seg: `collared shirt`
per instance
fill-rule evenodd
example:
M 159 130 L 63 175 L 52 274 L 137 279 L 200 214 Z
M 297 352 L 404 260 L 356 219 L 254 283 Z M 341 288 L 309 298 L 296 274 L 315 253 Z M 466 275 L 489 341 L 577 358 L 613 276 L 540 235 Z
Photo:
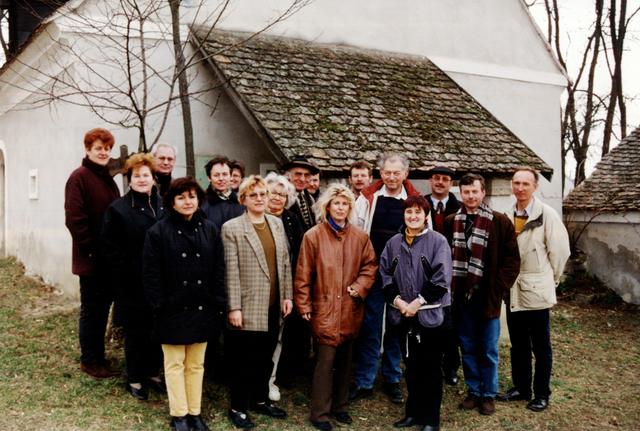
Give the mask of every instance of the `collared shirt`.
M 440 200 L 436 199 L 432 194 L 430 197 L 431 202 L 432 200 L 433 207 L 434 209 L 437 208 L 438 203 L 442 201 L 443 207 L 445 207 L 445 209 L 448 202 L 449 198 L 448 194 L 444 199 Z
M 377 192 L 375 193 L 379 196 L 395 198 L 401 200 L 406 200 L 408 196 L 406 190 L 404 186 L 402 186 L 402 190 L 399 194 L 394 196 L 390 195 L 386 187 L 386 185 L 383 185 L 381 189 Z
M 520 211 L 517 209 L 517 203 L 516 206 L 515 215 L 518 216 L 524 216 L 528 217 L 531 214 L 535 198 L 532 198 L 530 202 L 526 208 L 524 210 Z

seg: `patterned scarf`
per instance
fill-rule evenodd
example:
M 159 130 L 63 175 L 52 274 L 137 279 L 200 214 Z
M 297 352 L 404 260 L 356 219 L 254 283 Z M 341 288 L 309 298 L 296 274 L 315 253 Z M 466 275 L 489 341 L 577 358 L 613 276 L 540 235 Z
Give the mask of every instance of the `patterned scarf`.
M 483 276 L 484 262 L 484 255 L 487 247 L 489 236 L 489 228 L 493 218 L 492 210 L 483 202 L 478 209 L 476 218 L 470 230 L 470 235 L 467 240 L 465 232 L 467 217 L 466 207 L 463 205 L 454 218 L 453 231 L 452 258 L 453 256 L 453 274 L 452 287 L 455 289 L 463 288 L 467 299 L 469 299 L 475 290 L 479 288 L 481 280 Z

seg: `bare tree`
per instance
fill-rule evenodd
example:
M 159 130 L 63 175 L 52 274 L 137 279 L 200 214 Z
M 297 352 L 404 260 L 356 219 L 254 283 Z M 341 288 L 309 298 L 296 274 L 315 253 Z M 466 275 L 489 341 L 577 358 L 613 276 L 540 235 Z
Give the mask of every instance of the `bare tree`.
M 566 99 L 562 108 L 561 129 L 562 151 L 562 185 L 564 191 L 567 172 L 567 159 L 570 154 L 576 162 L 576 168 L 573 186 L 577 185 L 585 179 L 585 165 L 589 156 L 589 151 L 595 145 L 594 132 L 603 127 L 602 154 L 608 152 L 613 131 L 613 125 L 616 113 L 619 117 L 621 138 L 625 136 L 627 124 L 626 118 L 625 99 L 622 89 L 622 59 L 627 28 L 637 9 L 627 16 L 627 0 L 609 0 L 609 4 L 603 0 L 593 0 L 593 21 L 582 49 L 578 65 L 566 87 Z M 563 42 L 564 37 L 563 22 L 557 0 L 535 1 L 526 4 L 530 7 L 540 3 L 544 5 L 547 23 L 546 28 L 547 40 L 560 63 L 571 76 L 572 73 L 567 64 L 567 56 Z M 607 94 L 599 94 L 596 87 L 596 82 L 607 78 L 611 83 L 611 91 Z M 609 68 L 608 76 L 603 76 L 603 69 L 598 66 L 602 56 L 606 57 Z M 612 41 L 609 46 L 606 37 L 607 33 Z M 609 61 L 610 55 L 614 59 Z
M 624 50 L 624 44 L 629 24 L 632 19 L 639 11 L 640 7 L 633 10 L 629 16 L 627 16 L 627 0 L 619 0 L 619 9 L 616 0 L 610 0 L 608 19 L 609 25 L 608 34 L 610 42 L 610 47 L 604 51 L 607 62 L 611 83 L 609 98 L 604 126 L 604 131 L 601 155 L 604 156 L 609 152 L 611 139 L 613 134 L 614 122 L 614 118 L 617 108 L 619 116 L 619 138 L 622 139 L 626 138 L 627 119 L 625 98 L 623 90 L 623 75 L 622 62 Z M 606 46 L 606 33 L 603 36 L 603 42 Z M 614 57 L 612 61 L 610 57 Z
M 197 90 L 189 88 L 188 73 L 194 73 L 194 67 L 207 59 L 201 57 L 200 42 L 195 40 L 183 41 L 180 36 L 182 17 L 188 15 L 180 10 L 180 0 L 111 0 L 102 2 L 92 2 L 95 10 L 88 12 L 83 5 L 75 6 L 71 3 L 59 8 L 56 13 L 65 31 L 77 36 L 57 39 L 53 34 L 50 39 L 56 44 L 55 56 L 47 58 L 46 66 L 29 64 L 16 56 L 8 66 L 29 79 L 20 84 L 3 82 L 29 92 L 31 101 L 24 109 L 42 106 L 51 106 L 51 102 L 59 102 L 88 108 L 106 123 L 120 127 L 137 129 L 139 133 L 138 152 L 148 152 L 159 140 L 166 126 L 170 111 L 180 102 L 183 118 L 187 174 L 195 175 L 195 161 L 190 103 L 193 99 L 207 105 L 204 95 L 225 83 L 213 82 Z M 188 28 L 198 22 L 207 24 L 203 28 L 210 35 L 226 12 L 231 0 L 222 0 L 211 10 L 206 7 L 209 2 L 200 0 L 189 11 Z M 291 16 L 307 4 L 311 0 L 291 0 L 290 4 L 261 29 L 247 37 L 248 40 Z

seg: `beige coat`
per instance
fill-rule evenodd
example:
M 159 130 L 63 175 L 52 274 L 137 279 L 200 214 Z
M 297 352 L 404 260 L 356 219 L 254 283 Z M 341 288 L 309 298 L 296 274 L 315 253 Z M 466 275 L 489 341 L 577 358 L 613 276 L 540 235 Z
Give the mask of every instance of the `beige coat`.
M 230 220 L 222 226 L 222 241 L 224 246 L 226 270 L 226 285 L 228 297 L 228 311 L 241 310 L 243 322 L 242 330 L 259 331 L 268 331 L 268 314 L 270 290 L 269 270 L 262 246 L 257 234 L 246 213 L 238 217 Z M 287 241 L 282 221 L 278 218 L 270 215 L 265 215 L 273 236 L 276 248 L 278 277 L 280 296 L 280 300 L 292 300 L 292 280 L 290 262 Z
M 555 210 L 542 202 L 538 198 L 534 198 L 531 214 L 524 228 L 517 238 L 521 260 L 520 273 L 510 292 L 509 310 L 513 312 L 528 310 L 534 310 L 550 308 L 557 302 L 556 295 L 556 288 L 570 254 L 569 240 L 567 231 L 561 219 Z M 509 215 L 512 222 L 514 222 L 515 204 Z

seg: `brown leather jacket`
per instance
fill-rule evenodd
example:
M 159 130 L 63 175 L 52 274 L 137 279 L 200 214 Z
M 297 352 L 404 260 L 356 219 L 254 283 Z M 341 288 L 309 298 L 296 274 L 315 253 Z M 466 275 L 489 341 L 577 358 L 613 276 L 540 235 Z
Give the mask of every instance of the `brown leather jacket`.
M 298 260 L 294 288 L 294 300 L 300 314 L 311 313 L 311 325 L 313 333 L 319 344 L 337 346 L 348 340 L 356 338 L 360 329 L 364 315 L 364 300 L 374 281 L 377 269 L 376 256 L 372 245 L 366 233 L 355 226 L 349 224 L 343 232 L 337 232 L 326 223 L 322 223 L 312 228 L 304 235 Z M 359 298 L 352 298 L 347 292 L 347 286 L 351 286 L 359 292 Z

